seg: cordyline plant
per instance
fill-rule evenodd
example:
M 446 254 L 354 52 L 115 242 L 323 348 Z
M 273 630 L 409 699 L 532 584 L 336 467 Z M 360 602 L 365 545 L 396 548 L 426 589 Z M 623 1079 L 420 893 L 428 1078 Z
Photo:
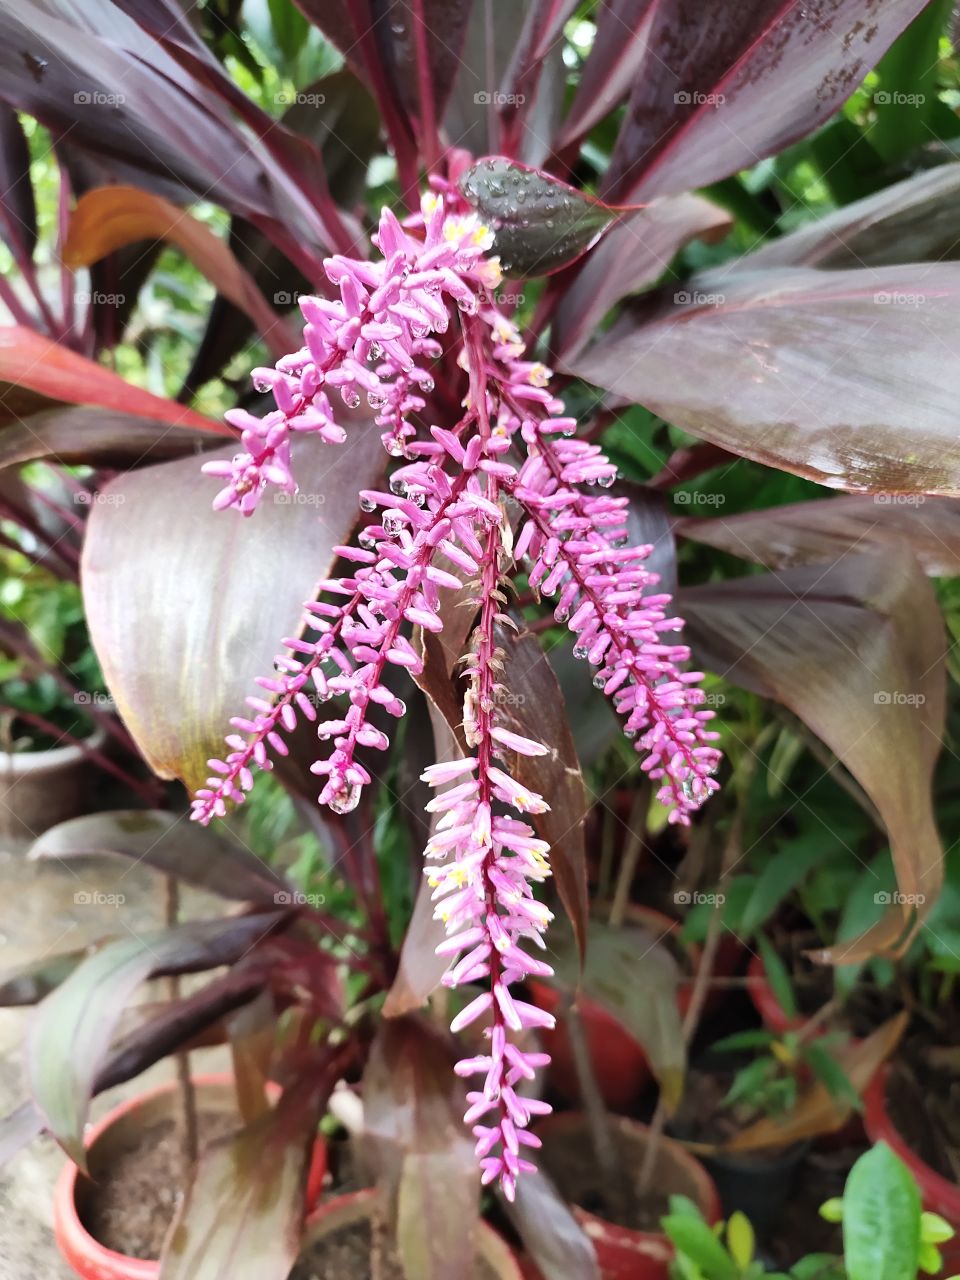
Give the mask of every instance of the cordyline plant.
M 489 1052 L 458 1063 L 459 1074 L 482 1076 L 482 1088 L 467 1097 L 485 1183 L 497 1178 L 511 1200 L 519 1171 L 534 1167 L 519 1152 L 540 1142 L 525 1130 L 530 1118 L 550 1108 L 514 1090 L 549 1058 L 519 1049 L 509 1036 L 554 1022 L 553 1016 L 511 994 L 510 986 L 528 976 L 552 976 L 552 967 L 523 950 L 524 941 L 538 945 L 551 916 L 531 888 L 549 874 L 549 847 L 521 817 L 548 809 L 546 800 L 512 776 L 512 758 L 547 754 L 552 747 L 506 728 L 498 711 L 502 654 L 497 645 L 497 625 L 514 626 L 503 589 L 527 557 L 529 585 L 557 601 L 553 616 L 577 637 L 573 652 L 598 669 L 593 682 L 613 700 L 673 821 L 685 823 L 718 784 L 712 776 L 719 762 L 698 673 L 680 670 L 690 652 L 668 636 L 683 624 L 666 613 L 670 601 L 645 563 L 653 546 L 629 544 L 625 499 L 589 492 L 613 485 L 617 472 L 597 445 L 575 438 L 576 422 L 548 389 L 550 370 L 525 358 L 524 342 L 493 296 L 502 276 L 491 233 L 450 183 L 437 179 L 406 230 L 385 207 L 376 239 L 381 261 L 332 257 L 324 266 L 341 299 L 303 298 L 304 346 L 271 369 L 254 370 L 255 385 L 272 391 L 278 408 L 261 420 L 236 409 L 227 418 L 242 434 L 245 451 L 203 470 L 227 481 L 213 505 L 252 513 L 269 483 L 294 492 L 292 445 L 301 433 L 315 433 L 328 444 L 345 440 L 334 404 L 356 407 L 365 394 L 389 454 L 409 460 L 393 472 L 390 493 L 362 490 L 359 503 L 380 521 L 365 528 L 357 545 L 334 550 L 359 568 L 321 584 L 325 597 L 306 604 L 313 640 L 290 638 L 275 675 L 257 681 L 273 699 L 247 698 L 255 718 L 236 717 L 226 759 L 210 761 L 214 774 L 197 794 L 193 816 L 204 823 L 253 787 L 252 767 L 269 767 L 268 749 L 285 753 L 283 734 L 318 715 L 305 690 L 314 686 L 322 701 L 344 695 L 347 711 L 315 726 L 321 741 L 333 740 L 333 750 L 311 768 L 326 780 L 318 800 L 340 814 L 351 811 L 372 774 L 355 756 L 358 745 L 386 751 L 390 739 L 368 717 L 375 704 L 399 718 L 407 708 L 384 680 L 391 663 L 421 676 L 424 662 L 404 633 L 407 626 L 442 632 L 441 592 L 469 587 L 480 616 L 467 651 L 462 731 L 474 755 L 431 765 L 422 779 L 442 791 L 426 807 L 442 816 L 425 851 L 437 914 L 449 935 L 438 951 L 453 961 L 445 985 L 488 984 L 453 1020 L 457 1032 L 489 1012 Z M 465 371 L 468 388 L 459 419 L 421 431 L 416 424 L 434 384 L 432 365 L 446 353 Z M 508 500 L 521 514 L 514 530 Z
M 890 185 L 929 136 L 951 141 L 960 125 L 931 92 L 924 108 L 897 109 L 898 93 L 862 108 L 860 123 L 836 113 L 878 61 L 882 87 L 901 88 L 885 52 L 904 32 L 933 66 L 940 32 L 920 0 L 705 6 L 681 0 L 507 5 L 491 0 L 303 0 L 276 25 L 274 59 L 292 92 L 281 120 L 242 92 L 223 64 L 233 58 L 274 93 L 239 33 L 209 5 L 187 18 L 173 0 L 0 0 L 4 236 L 18 269 L 9 328 L 0 329 L 4 464 L 43 456 L 121 468 L 87 522 L 82 579 L 92 638 L 125 724 L 159 775 L 185 780 L 205 821 L 239 798 L 270 759 L 294 795 L 316 801 L 315 763 L 335 849 L 367 912 L 360 958 L 339 954 L 392 1015 L 419 1007 L 440 979 L 484 989 L 457 1019 L 485 1175 L 512 1191 L 533 1109 L 520 1083 L 543 1059 L 518 1041 L 536 1012 L 509 989 L 535 971 L 548 909 L 532 891 L 549 866 L 579 943 L 588 932 L 582 786 L 557 680 L 508 598 L 520 567 L 523 609 L 545 596 L 616 708 L 680 826 L 715 785 L 706 710 L 668 610 L 678 535 L 775 570 L 680 590 L 677 605 L 699 665 L 787 707 L 855 780 L 885 825 L 902 893 L 896 907 L 840 954 L 847 962 L 907 945 L 920 901 L 932 906 L 943 873 L 929 793 L 944 717 L 943 626 L 926 575 L 958 571 L 957 362 L 944 359 L 943 335 L 960 322 L 960 267 L 942 259 L 960 235 L 955 164 Z M 259 417 L 244 394 L 225 427 L 194 409 L 141 391 L 93 360 L 131 334 L 126 310 L 97 304 L 76 316 L 73 272 L 90 268 L 99 296 L 137 295 L 160 242 L 177 246 L 219 291 L 180 393 L 189 400 L 258 332 L 277 364 L 254 375 L 274 404 Z M 459 742 L 432 752 L 428 885 L 450 932 L 439 963 L 421 896 L 399 955 L 385 930 L 371 844 L 352 830 L 394 723 L 419 683 Z M 341 1017 L 312 926 L 338 931 L 337 921 L 286 902 L 280 916 L 248 927 L 297 941 L 252 949 L 275 1011 L 305 1003 L 312 1036 L 296 1071 L 327 1080 L 345 1054 L 394 1062 Z M 716 269 L 662 284 L 665 268 L 691 239 L 722 236 L 731 221 L 715 199 L 747 208 L 759 237 L 774 228 L 736 174 L 794 144 L 837 197 L 833 214 Z M 852 493 L 768 510 L 667 522 L 661 495 L 742 459 Z M 67 1071 L 65 1050 L 30 1075 L 36 1101 L 13 1136 L 45 1126 L 76 1153 L 96 1070 Z M 39 261 L 20 111 L 47 125 L 62 189 L 55 263 Z M 115 951 L 48 996 L 43 1026 L 64 1026 L 93 990 L 112 998 L 124 961 Z M 666 438 L 663 421 L 692 435 L 644 485 L 611 488 L 626 422 L 639 452 Z M 257 1274 L 285 1276 L 291 1241 L 265 1221 Z M 214 513 L 194 452 L 223 444 L 205 463 L 222 484 L 218 505 L 260 510 L 249 522 Z M 300 75 L 317 28 L 345 57 L 341 71 Z M 261 692 L 205 783 L 224 726 L 259 673 Z M 203 199 L 232 216 L 228 242 L 182 209 Z M 135 1066 L 185 1042 L 173 1009 Z M 386 152 L 398 178 L 368 216 L 361 202 Z M 862 189 L 841 192 L 832 157 L 848 153 L 854 131 Z M 499 273 L 530 282 L 531 307 L 513 311 Z M 299 293 L 305 328 L 302 350 L 282 309 Z M 582 1241 L 568 1252 L 569 1275 L 593 1275 Z M 244 942 L 229 924 L 230 947 L 194 951 L 198 968 Z M 189 1280 L 231 1273 L 194 1256 Z M 291 637 L 273 675 L 262 675 L 282 635 Z M 383 1040 L 420 1035 L 385 1018 Z M 874 501 L 922 492 L 925 507 Z M 317 763 L 311 717 L 330 743 Z M 37 283 L 40 265 L 57 290 L 57 306 Z M 450 668 L 462 655 L 465 675 L 451 695 Z M 189 1028 L 215 1016 L 213 995 Z M 590 48 L 563 36 L 572 19 Z

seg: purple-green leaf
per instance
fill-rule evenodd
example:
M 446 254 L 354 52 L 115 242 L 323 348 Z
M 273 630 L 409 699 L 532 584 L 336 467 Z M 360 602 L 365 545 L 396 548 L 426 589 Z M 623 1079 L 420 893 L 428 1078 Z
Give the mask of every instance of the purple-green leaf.
M 504 1202 L 506 1212 L 522 1240 L 525 1252 L 536 1264 L 545 1280 L 601 1280 L 601 1274 L 594 1246 L 546 1174 L 541 1171 L 537 1176 L 520 1178 L 514 1203 Z
M 290 892 L 288 883 L 263 860 L 219 829 L 205 828 L 188 821 L 186 817 L 161 811 L 123 810 L 81 816 L 51 828 L 33 843 L 28 856 L 35 859 L 70 861 L 78 857 L 112 855 L 145 864 L 192 885 L 231 900 L 250 902 L 269 909 L 277 904 L 277 895 Z
M 748 270 L 778 266 L 813 266 L 833 269 L 891 265 L 910 262 L 954 260 L 960 257 L 960 163 L 953 162 L 919 173 L 818 218 L 790 234 L 769 240 L 740 262 Z
M 949 358 L 944 336 L 960 323 L 960 265 L 949 263 L 844 271 L 797 268 L 712 273 L 637 305 L 591 346 L 564 365 L 568 371 L 652 410 L 677 426 L 737 454 L 833 487 L 876 492 L 960 495 L 960 452 L 956 408 L 960 395 L 960 364 Z
M 458 1280 L 467 1273 L 476 1248 L 479 1217 L 479 1180 L 471 1140 L 460 1119 L 465 1105 L 462 1085 L 453 1072 L 452 1043 L 419 1018 L 409 1017 L 384 1022 L 372 1047 L 363 1082 L 365 1141 L 380 1182 L 396 1210 L 399 1251 L 406 1275 L 423 1280 Z
M 193 789 L 207 778 L 207 758 L 219 755 L 230 717 L 243 713 L 245 696 L 255 691 L 254 677 L 269 673 L 282 638 L 298 631 L 303 602 L 314 597 L 316 583 L 330 571 L 334 546 L 347 540 L 358 517 L 357 489 L 376 485 L 386 459 L 376 433 L 358 422 L 344 446 L 326 446 L 311 440 L 299 445 L 300 502 L 280 493 L 265 501 L 250 520 L 210 509 L 216 485 L 200 471 L 198 459 L 189 458 L 121 476 L 111 482 L 91 514 L 84 551 L 83 580 L 85 605 L 92 639 L 122 718 L 152 767 L 163 777 L 180 777 Z
M 194 922 L 171 929 L 134 934 L 112 941 L 86 959 L 38 1006 L 28 1037 L 27 1071 L 33 1097 L 48 1129 L 79 1167 L 85 1168 L 83 1133 L 89 1103 L 100 1068 L 109 1053 L 111 1035 L 130 997 L 143 980 L 167 972 L 193 972 L 235 963 L 269 935 L 284 919 L 282 911 L 220 920 Z
M 687 518 L 674 522 L 675 533 L 774 569 L 809 563 L 837 560 L 853 547 L 862 551 L 907 545 L 930 576 L 960 575 L 960 501 L 911 495 L 841 496 L 707 519 Z
M 675 254 L 690 240 L 700 237 L 711 243 L 725 235 L 731 225 L 730 216 L 722 209 L 699 196 L 689 194 L 655 201 L 649 206 L 622 219 L 614 225 L 586 258 L 560 300 L 554 312 L 550 340 L 551 354 L 571 360 L 594 334 L 607 312 L 622 298 L 654 283 L 666 270 Z
M 196 453 L 199 446 L 208 447 L 214 438 L 208 434 L 121 412 L 64 405 L 5 423 L 0 431 L 0 468 L 40 459 L 67 464 L 101 465 L 108 467 L 135 467 Z
M 235 1134 L 214 1142 L 203 1152 L 192 1181 L 166 1241 L 160 1267 L 160 1280 L 236 1280 L 239 1258 L 254 1260 L 259 1280 L 286 1280 L 299 1252 L 305 1209 L 305 1182 L 317 1128 L 329 1091 L 329 1084 L 318 1071 L 287 1087 L 277 1105 Z
M 494 252 L 499 254 L 505 274 L 524 277 L 549 274 L 576 260 L 593 244 L 616 215 L 617 211 L 546 173 L 503 157 L 494 156 L 483 158 L 460 176 L 460 191 L 494 232 Z
M 697 660 L 733 683 L 781 702 L 800 718 L 833 752 L 870 798 L 887 829 L 901 898 L 873 931 L 821 954 L 821 960 L 850 964 L 877 950 L 896 951 L 916 919 L 929 911 L 936 899 L 943 877 L 941 844 L 934 817 L 931 792 L 933 769 L 941 747 L 945 710 L 945 632 L 934 591 L 907 548 L 890 546 L 881 552 L 845 554 L 835 564 L 795 568 L 681 591 L 679 604 Z

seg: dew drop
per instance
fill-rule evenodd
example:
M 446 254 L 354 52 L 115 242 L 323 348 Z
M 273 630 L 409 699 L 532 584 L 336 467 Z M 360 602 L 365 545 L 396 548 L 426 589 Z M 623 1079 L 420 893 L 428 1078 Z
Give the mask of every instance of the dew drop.
M 589 651 L 587 647 L 579 644 L 578 644 L 573 647 L 573 656 L 578 659 L 586 659 Z
M 429 394 L 434 390 L 435 384 L 434 379 L 428 376 L 420 381 L 420 388 L 425 394 Z
M 373 499 L 361 496 L 359 505 L 361 510 L 368 513 L 372 512 L 376 510 L 376 503 Z
M 345 405 L 349 408 L 354 409 L 360 406 L 361 400 L 360 394 L 354 388 L 349 385 L 344 385 L 341 389 L 341 397 Z
M 393 457 L 400 457 L 404 456 L 404 446 L 402 441 L 396 436 L 390 436 L 386 444 L 386 449 L 389 455 Z
M 367 391 L 367 401 L 370 408 L 376 410 L 382 408 L 386 402 L 386 397 L 382 392 L 376 391 Z
M 330 810 L 338 814 L 345 814 L 353 811 L 359 802 L 361 788 L 357 783 L 349 787 L 344 786 L 329 803 Z
M 593 687 L 599 690 L 604 690 L 606 683 L 606 678 L 604 675 L 597 673 L 592 680 Z
M 253 384 L 254 390 L 261 394 L 268 393 L 271 389 L 271 383 L 267 379 L 261 378 L 253 378 Z
M 612 487 L 618 477 L 616 471 L 610 471 L 612 472 L 603 473 L 598 479 L 597 483 L 603 488 L 608 488 Z

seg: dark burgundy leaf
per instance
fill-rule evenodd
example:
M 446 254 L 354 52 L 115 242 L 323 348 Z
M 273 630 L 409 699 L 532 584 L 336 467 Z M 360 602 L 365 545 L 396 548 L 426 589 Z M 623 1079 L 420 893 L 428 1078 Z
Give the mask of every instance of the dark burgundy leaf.
M 556 149 L 561 150 L 576 143 L 628 95 L 648 55 L 647 40 L 656 7 L 651 0 L 607 0 L 596 12 L 596 31 L 592 48 L 579 79 L 573 100 L 556 143 Z
M 754 273 L 736 269 L 695 278 L 681 292 L 639 303 L 589 348 L 565 364 L 568 371 L 645 406 L 676 425 L 737 454 L 833 487 L 879 492 L 960 495 L 960 448 L 956 428 L 956 407 L 960 394 L 960 365 L 946 357 L 943 335 L 960 323 L 960 266 L 949 263 L 844 271 L 786 268 Z
M 932 908 L 943 877 L 941 845 L 932 809 L 931 778 L 943 737 L 945 698 L 945 632 L 934 592 L 908 549 L 890 547 L 879 553 L 848 553 L 833 564 L 791 569 L 682 591 L 678 600 L 698 662 L 735 683 L 783 703 L 826 743 L 871 799 L 886 826 L 902 899 L 873 931 L 821 954 L 821 960 L 850 964 L 878 950 L 896 951 L 915 918 Z
M 460 177 L 459 186 L 465 197 L 493 229 L 495 237 L 494 252 L 500 255 L 502 267 L 508 275 L 527 276 L 548 274 L 574 261 L 584 253 L 616 216 L 616 211 L 542 171 L 519 164 L 507 158 L 494 156 L 480 160 Z
M 622 298 L 654 283 L 665 272 L 674 256 L 690 240 L 700 237 L 711 243 L 725 235 L 731 225 L 730 214 L 699 196 L 684 195 L 655 201 L 649 206 L 618 221 L 586 257 L 570 284 L 565 290 L 553 314 L 549 350 L 558 358 L 572 359 L 596 332 L 606 313 Z
M 22 256 L 32 257 L 37 244 L 37 225 L 35 199 L 30 173 L 30 161 L 28 144 L 16 112 L 5 106 L 0 106 L 0 235 L 7 243 L 16 259 Z
M 914 495 L 853 495 L 795 504 L 710 519 L 683 518 L 673 525 L 676 533 L 773 569 L 815 562 L 835 561 L 852 548 L 881 550 L 891 545 L 908 545 L 928 574 L 960 576 L 960 502 Z
M 923 7 L 926 0 L 829 0 L 825 3 L 798 4 L 793 0 L 758 0 L 738 5 L 706 6 L 698 0 L 676 0 L 653 7 L 646 27 L 641 16 L 639 35 L 645 57 L 629 66 L 634 83 L 625 118 L 600 192 L 607 200 L 623 202 L 705 186 L 778 151 L 824 122 L 844 101 Z
M 960 163 L 954 162 L 912 176 L 867 197 L 820 217 L 786 236 L 769 240 L 740 263 L 746 269 L 780 266 L 813 266 L 829 268 L 853 268 L 863 266 L 882 266 L 921 261 L 957 260 L 960 254 Z
M 323 172 L 317 153 L 274 123 L 235 88 L 221 70 L 216 79 L 208 66 L 200 68 L 216 81 L 216 92 L 183 67 L 171 53 L 111 0 L 89 0 L 80 8 L 55 0 L 49 6 L 36 0 L 2 0 L 0 7 L 0 95 L 10 105 L 38 117 L 55 135 L 69 134 L 71 144 L 108 157 L 116 177 L 148 186 L 158 177 L 163 195 L 169 195 L 171 180 L 200 198 L 214 198 L 233 212 L 261 220 L 272 229 L 289 228 L 310 248 L 330 244 L 343 229 L 329 225 L 329 209 L 310 198 L 273 155 L 290 146 L 299 151 L 305 180 Z M 261 125 L 262 142 L 239 126 L 224 103 L 223 94 L 232 93 L 230 105 Z M 181 57 L 186 56 L 171 37 L 170 45 Z M 203 62 L 193 50 L 191 68 Z
M 185 816 L 160 811 L 128 810 L 85 815 L 57 825 L 40 836 L 29 849 L 30 859 L 72 860 L 78 857 L 112 855 L 143 863 L 194 886 L 228 899 L 251 902 L 268 909 L 289 898 L 289 884 L 260 858 L 219 829 L 204 828 L 186 820 Z
M 23 420 L 14 420 L 0 428 L 0 468 L 43 459 L 69 464 L 81 464 L 129 468 L 196 453 L 203 447 L 209 447 L 215 438 L 206 433 L 112 410 L 63 406 L 35 413 Z M 180 412 L 179 407 L 170 404 L 174 413 Z
M 379 138 L 379 118 L 373 98 L 352 73 L 344 69 L 315 83 L 301 93 L 284 114 L 283 123 L 291 132 L 306 138 L 321 150 L 332 198 L 342 207 L 350 208 L 363 194 L 368 163 Z M 299 294 L 312 292 L 311 282 L 266 236 L 244 218 L 233 218 L 229 240 L 230 249 L 274 306 L 284 311 L 294 306 Z M 217 296 L 211 309 L 206 329 L 185 382 L 186 389 L 194 390 L 216 375 L 251 335 L 253 326 L 247 316 L 222 296 Z
M 333 547 L 347 540 L 358 517 L 357 490 L 375 485 L 387 459 L 376 435 L 358 421 L 344 446 L 329 446 L 310 440 L 298 446 L 302 501 L 266 500 L 251 520 L 210 509 L 216 486 L 192 457 L 117 477 L 104 491 L 113 496 L 92 510 L 84 550 L 84 598 L 91 635 L 108 683 L 126 725 L 155 771 L 166 777 L 180 777 L 192 788 L 203 784 L 208 772 L 206 759 L 219 754 L 230 716 L 240 714 L 257 675 L 268 674 L 282 638 L 298 631 L 303 602 L 314 597 L 316 583 L 330 571 Z M 143 626 L 145 618 L 162 619 L 162 625 Z M 250 600 L 261 602 L 251 615 Z
M 85 1167 L 83 1132 L 89 1102 L 100 1067 L 108 1057 L 111 1035 L 131 995 L 146 978 L 164 973 L 199 971 L 237 962 L 283 921 L 282 911 L 220 920 L 195 922 L 166 930 L 125 936 L 109 943 L 86 959 L 39 1005 L 29 1034 L 27 1070 L 32 1094 L 47 1127 L 81 1169 Z

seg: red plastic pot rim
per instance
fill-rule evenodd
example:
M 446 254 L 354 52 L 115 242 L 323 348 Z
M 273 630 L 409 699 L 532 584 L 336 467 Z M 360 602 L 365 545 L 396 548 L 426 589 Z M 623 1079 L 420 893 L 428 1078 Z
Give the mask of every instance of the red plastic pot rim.
M 53 1197 L 53 1220 L 55 1237 L 61 1253 L 68 1264 L 84 1280 L 158 1280 L 160 1273 L 159 1261 L 133 1258 L 109 1249 L 94 1238 L 83 1225 L 76 1207 L 76 1191 L 79 1169 L 73 1161 L 67 1161 L 56 1182 Z M 178 1086 L 177 1081 L 167 1081 L 121 1102 L 90 1126 L 84 1137 L 84 1147 L 88 1150 L 119 1120 L 153 1100 L 175 1091 Z M 233 1076 L 228 1073 L 213 1073 L 194 1077 L 194 1085 L 221 1086 L 233 1083 Z M 267 1090 L 272 1099 L 280 1095 L 279 1085 L 268 1081 Z
M 864 1095 L 864 1125 L 871 1142 L 885 1141 L 914 1174 L 919 1184 L 925 1208 L 940 1214 L 956 1227 L 960 1227 L 960 1188 L 930 1167 L 908 1144 L 898 1130 L 887 1108 L 886 1091 L 890 1069 L 889 1064 L 884 1064 L 875 1074 Z

